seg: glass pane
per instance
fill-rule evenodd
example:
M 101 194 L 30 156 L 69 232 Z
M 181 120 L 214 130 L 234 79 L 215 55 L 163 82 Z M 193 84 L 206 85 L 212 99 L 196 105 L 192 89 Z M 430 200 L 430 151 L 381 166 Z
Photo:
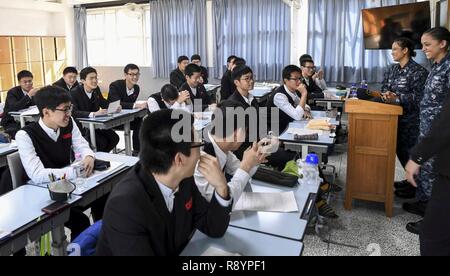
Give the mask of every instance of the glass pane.
M 103 40 L 96 40 L 92 41 L 88 41 L 88 56 L 89 64 L 92 65 L 105 65 L 105 45 Z
M 126 9 L 122 9 L 117 12 L 117 33 L 119 37 L 123 37 L 140 36 L 142 35 L 142 11 L 140 10 L 133 11 Z
M 87 24 L 86 28 L 87 38 L 90 39 L 96 39 L 101 38 L 103 37 L 104 29 L 104 17 L 103 13 L 100 14 L 98 13 L 94 14 L 88 14 L 87 17 Z
M 123 66 L 128 63 L 142 64 L 144 59 L 143 54 L 144 52 L 142 39 L 138 38 L 123 38 L 119 40 L 119 41 L 115 50 L 115 56 L 110 58 L 119 66 Z

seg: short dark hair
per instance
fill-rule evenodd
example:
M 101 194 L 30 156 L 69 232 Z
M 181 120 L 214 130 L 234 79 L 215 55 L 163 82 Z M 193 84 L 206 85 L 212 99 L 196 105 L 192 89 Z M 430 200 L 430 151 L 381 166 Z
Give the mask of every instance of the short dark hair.
M 301 65 L 304 60 L 313 60 L 312 56 L 308 54 L 306 54 L 302 55 L 299 59 L 299 64 Z
M 428 30 L 424 33 L 424 35 L 426 34 L 431 36 L 434 40 L 443 41 L 447 41 L 447 51 L 450 47 L 450 33 L 448 29 L 444 27 L 436 27 Z
M 34 98 L 35 103 L 38 108 L 40 116 L 43 117 L 43 109 L 46 108 L 55 111 L 58 106 L 64 103 L 70 103 L 71 99 L 68 93 L 63 89 L 59 87 L 55 86 L 45 86 L 39 90 L 36 94 Z
M 238 57 L 234 55 L 232 55 L 227 58 L 227 63 L 229 63 Z
M 21 81 L 21 79 L 26 78 L 33 78 L 33 74 L 29 71 L 27 70 L 24 70 L 20 71 L 17 75 L 18 82 L 19 81 Z
M 185 69 L 185 75 L 189 77 L 192 77 L 194 73 L 201 73 L 201 69 L 200 66 L 190 63 L 192 64 L 187 65 Z
M 140 131 L 140 142 L 141 146 L 139 155 L 142 166 L 150 173 L 165 174 L 170 170 L 173 161 L 177 153 L 181 153 L 186 156 L 190 156 L 192 142 L 183 141 L 178 143 L 174 142 L 171 133 L 174 126 L 186 116 L 190 117 L 192 123 L 189 129 L 191 132 L 191 137 L 193 137 L 193 129 L 192 125 L 194 120 L 192 115 L 186 112 L 178 110 L 176 111 L 183 115 L 176 119 L 172 118 L 172 112 L 175 110 L 165 109 L 151 113 L 143 122 Z M 182 128 L 181 132 L 185 131 L 187 129 Z M 184 136 L 184 133 L 179 134 Z
M 195 54 L 191 56 L 191 61 L 196 60 L 200 60 L 201 62 L 201 56 L 197 54 Z
M 78 72 L 76 68 L 74 67 L 66 67 L 63 71 L 63 75 L 70 74 L 68 73 L 73 73 L 78 75 Z
M 231 75 L 233 81 L 235 80 L 239 80 L 242 76 L 247 74 L 249 73 L 253 73 L 252 69 L 250 67 L 243 65 L 242 66 L 236 67 L 233 71 Z
M 311 59 L 305 59 L 301 61 L 300 65 L 303 67 L 307 64 L 305 63 L 313 63 L 314 65 L 314 61 Z
M 80 78 L 81 80 L 85 80 L 88 74 L 92 73 L 96 73 L 97 75 L 97 72 L 95 68 L 91 67 L 87 67 L 83 69 L 80 72 Z
M 139 67 L 137 65 L 133 64 L 127 64 L 124 68 L 124 73 L 127 74 L 129 74 L 127 73 L 131 70 L 136 70 L 140 71 Z
M 180 56 L 179 58 L 178 56 L 178 61 L 176 62 L 180 63 L 184 61 L 185 60 L 189 61 L 189 58 L 186 56 Z
M 247 107 L 240 102 L 229 100 L 225 100 L 217 105 L 217 107 L 214 112 L 212 118 L 211 134 L 217 136 L 221 138 L 229 137 L 237 130 L 243 125 L 237 120 L 241 119 L 235 113 L 230 111 L 235 111 L 238 108 L 242 108 L 244 111 Z M 248 116 L 246 116 L 244 124 L 245 129 L 249 128 L 248 127 Z M 230 121 L 232 121 L 232 127 L 227 127 Z M 219 111 L 222 114 L 219 117 Z M 221 118 L 221 120 L 218 119 Z
M 282 74 L 283 80 L 292 78 L 291 77 L 291 74 L 294 72 L 299 72 L 301 75 L 301 70 L 298 66 L 294 65 L 287 65 L 283 70 Z
M 402 49 L 408 48 L 408 53 L 410 57 L 415 57 L 416 55 L 415 49 L 413 41 L 408 38 L 402 37 L 394 40 L 394 43 L 398 44 Z
M 174 85 L 170 84 L 165 84 L 161 89 L 161 96 L 163 100 L 167 102 L 170 101 L 178 99 L 179 93 L 177 89 Z
M 235 58 L 233 65 L 234 63 L 235 67 L 244 66 L 246 65 L 246 60 L 242 58 L 238 57 L 236 57 L 236 60 Z

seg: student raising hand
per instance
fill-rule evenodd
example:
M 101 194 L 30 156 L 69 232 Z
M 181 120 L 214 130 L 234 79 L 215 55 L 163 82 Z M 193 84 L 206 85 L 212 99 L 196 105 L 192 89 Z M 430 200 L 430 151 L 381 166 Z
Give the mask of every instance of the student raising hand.
M 249 173 L 252 168 L 261 164 L 266 163 L 267 163 L 267 154 L 263 153 L 259 150 L 260 145 L 258 143 L 254 142 L 252 146 L 253 147 L 250 147 L 244 152 L 240 168 L 246 172 Z
M 200 158 L 198 165 L 198 169 L 205 178 L 215 189 L 218 195 L 224 199 L 229 199 L 229 194 L 228 190 L 227 181 L 216 157 L 214 157 L 205 153 Z

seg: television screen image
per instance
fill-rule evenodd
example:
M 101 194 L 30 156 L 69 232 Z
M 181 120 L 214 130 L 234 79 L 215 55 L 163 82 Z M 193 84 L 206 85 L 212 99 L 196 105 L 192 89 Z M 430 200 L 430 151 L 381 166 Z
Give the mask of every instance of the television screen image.
M 367 9 L 362 10 L 364 37 L 365 49 L 391 49 L 395 39 L 401 37 L 406 37 L 412 39 L 417 49 L 421 49 L 421 37 L 423 33 L 431 27 L 431 19 L 430 4 L 428 1 L 409 4 L 399 5 L 386 7 Z

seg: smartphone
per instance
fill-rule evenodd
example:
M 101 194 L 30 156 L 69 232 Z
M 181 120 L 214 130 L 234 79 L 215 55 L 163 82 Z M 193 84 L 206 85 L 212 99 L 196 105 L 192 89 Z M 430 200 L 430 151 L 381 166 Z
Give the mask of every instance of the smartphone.
M 70 205 L 66 202 L 55 202 L 44 208 L 43 207 L 42 211 L 47 214 L 53 214 L 58 212 L 64 209 Z

